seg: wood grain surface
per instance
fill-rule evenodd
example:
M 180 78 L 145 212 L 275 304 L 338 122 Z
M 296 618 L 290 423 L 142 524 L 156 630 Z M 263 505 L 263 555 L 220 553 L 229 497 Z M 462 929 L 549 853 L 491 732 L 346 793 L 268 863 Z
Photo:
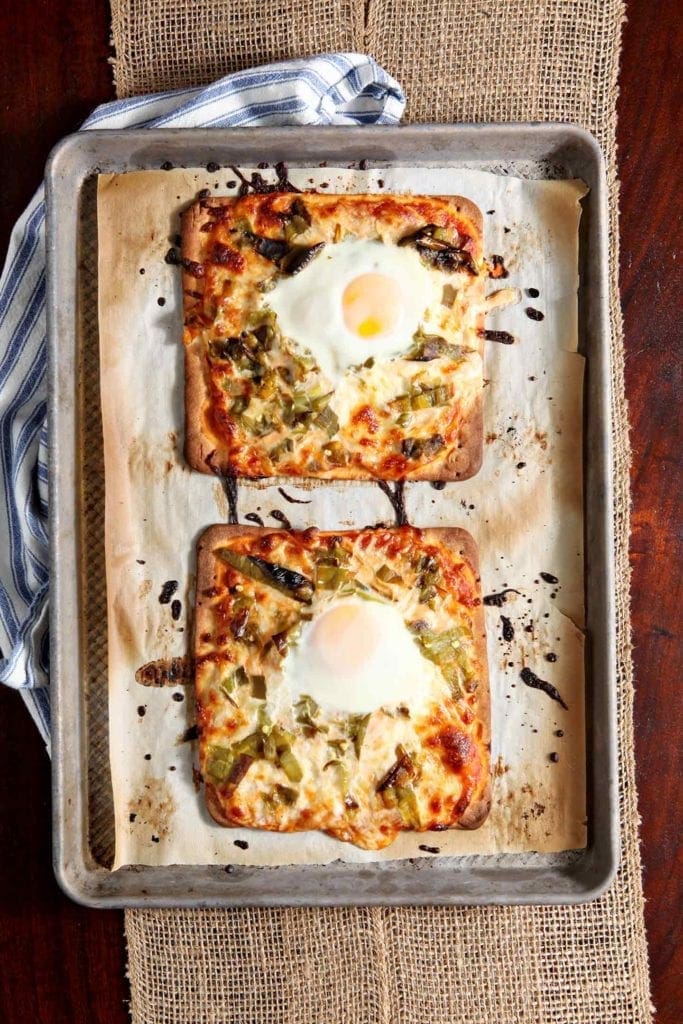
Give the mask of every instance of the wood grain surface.
M 680 309 L 676 253 L 681 218 L 680 147 L 675 144 L 681 121 L 681 17 L 677 0 L 652 4 L 646 0 L 630 0 L 625 28 L 619 106 L 621 201 L 621 286 L 626 330 L 627 392 L 630 403 L 633 451 L 632 613 L 636 678 L 636 744 L 648 930 L 654 1000 L 659 1024 L 679 1024 L 683 1017 L 681 939 L 683 803 L 679 794 L 680 752 L 683 748 L 683 719 L 680 713 L 681 648 L 676 636 L 680 605 L 679 476 L 681 382 L 680 369 Z M 74 906 L 59 892 L 51 871 L 48 757 L 19 696 L 0 687 L 0 714 L 3 725 L 0 764 L 0 1019 L 10 1024 L 124 1024 L 128 1021 L 122 913 L 90 910 Z M 50 146 L 78 125 L 95 104 L 113 98 L 108 42 L 109 16 L 107 0 L 39 0 L 32 4 L 0 4 L 0 141 L 0 254 L 5 252 L 11 226 L 38 184 Z

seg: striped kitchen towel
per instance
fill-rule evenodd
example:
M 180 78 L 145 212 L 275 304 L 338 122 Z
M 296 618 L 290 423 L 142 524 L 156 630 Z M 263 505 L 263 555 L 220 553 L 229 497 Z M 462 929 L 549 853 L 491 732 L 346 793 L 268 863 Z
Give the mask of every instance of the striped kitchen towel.
M 20 690 L 45 740 L 49 745 L 49 699 L 47 469 L 45 282 L 45 212 L 42 186 L 14 228 L 0 284 L 0 441 L 4 503 L 0 516 L 0 681 Z M 397 124 L 406 103 L 399 84 L 371 58 L 353 53 L 334 53 L 269 65 L 229 75 L 206 87 L 131 98 L 102 105 L 83 123 L 83 129 L 218 127 L 269 125 L 329 125 Z

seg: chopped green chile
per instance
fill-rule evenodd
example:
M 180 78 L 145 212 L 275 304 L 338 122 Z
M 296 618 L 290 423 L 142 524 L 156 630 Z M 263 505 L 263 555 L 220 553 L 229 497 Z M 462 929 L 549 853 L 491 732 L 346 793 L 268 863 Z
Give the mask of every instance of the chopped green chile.
M 270 731 L 264 742 L 264 758 L 270 762 L 277 764 L 280 756 L 282 752 L 289 748 L 294 741 L 294 735 L 278 726 L 274 725 Z
M 246 754 L 253 758 L 257 758 L 262 756 L 264 749 L 264 734 L 260 731 L 255 731 L 234 744 L 232 750 L 237 755 Z
M 458 698 L 463 696 L 462 676 L 469 677 L 472 673 L 468 658 L 462 644 L 463 638 L 469 638 L 467 632 L 457 627 L 442 633 L 437 633 L 427 628 L 423 628 L 417 633 L 413 623 L 412 630 L 416 633 L 414 639 L 427 659 L 437 665 L 450 687 L 454 697 Z
M 385 564 L 378 569 L 376 574 L 379 580 L 385 583 L 395 583 L 401 581 L 402 577 L 388 566 Z
M 300 765 L 290 748 L 285 748 L 279 756 L 280 765 L 290 782 L 297 783 L 301 781 L 303 777 L 303 773 Z
M 317 567 L 316 576 L 316 586 L 321 589 L 330 590 L 338 590 L 342 585 L 350 580 L 349 574 L 343 567 L 322 565 Z
M 255 675 L 251 677 L 252 689 L 252 695 L 255 699 L 264 700 L 266 699 L 266 684 L 264 675 Z
M 414 346 L 405 358 L 411 361 L 427 362 L 439 358 L 446 358 L 456 361 L 464 359 L 464 351 L 460 346 L 449 343 L 442 337 L 434 335 L 427 335 L 415 334 L 414 339 Z
M 294 451 L 294 443 L 291 437 L 287 437 L 281 441 L 270 450 L 269 456 L 273 461 L 277 462 L 283 457 Z
M 407 826 L 414 828 L 418 828 L 421 822 L 416 795 L 412 787 L 408 786 L 397 786 L 395 789 L 399 811 Z
M 348 454 L 343 444 L 337 440 L 323 446 L 323 451 L 331 465 L 336 466 L 343 466 L 347 464 L 348 460 Z
M 227 779 L 233 764 L 234 757 L 231 749 L 224 747 L 217 746 L 211 748 L 206 766 L 206 773 L 213 783 L 221 783 Z
M 339 428 L 339 419 L 329 405 L 326 405 L 315 419 L 314 424 L 318 427 L 324 430 L 331 437 L 336 434 Z
M 403 440 L 401 447 L 402 452 L 408 459 L 417 460 L 425 458 L 432 458 L 440 452 L 445 446 L 445 442 L 442 434 L 436 434 L 430 437 L 424 438 L 409 437 Z
M 368 714 L 364 716 L 355 715 L 349 717 L 347 727 L 348 734 L 353 743 L 355 752 L 357 759 L 360 759 L 363 744 L 371 715 Z
M 296 721 L 308 728 L 317 732 L 328 732 L 328 726 L 322 724 L 315 719 L 319 712 L 319 707 L 315 701 L 309 695 L 303 695 L 295 705 Z
M 278 802 L 291 806 L 298 800 L 298 790 L 280 784 L 276 784 L 273 794 Z

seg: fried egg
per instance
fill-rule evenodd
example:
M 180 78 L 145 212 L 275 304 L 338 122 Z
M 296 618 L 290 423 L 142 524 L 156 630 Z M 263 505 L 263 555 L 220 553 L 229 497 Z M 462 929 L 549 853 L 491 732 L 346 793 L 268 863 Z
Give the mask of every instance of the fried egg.
M 435 299 L 436 288 L 430 273 L 414 250 L 385 244 L 379 241 L 350 239 L 325 247 L 320 254 L 297 275 L 280 279 L 267 297 L 267 303 L 275 313 L 281 330 L 286 337 L 312 354 L 326 377 L 336 384 L 350 367 L 359 366 L 372 356 L 377 360 L 389 359 L 407 351 L 426 311 Z
M 309 622 L 304 623 L 297 643 L 290 648 L 283 662 L 283 681 L 293 703 L 304 695 L 310 696 L 323 710 L 348 714 L 367 714 L 381 707 L 395 707 L 402 703 L 415 708 L 428 698 L 437 668 L 422 656 L 396 607 L 385 602 L 349 597 L 332 601 Z

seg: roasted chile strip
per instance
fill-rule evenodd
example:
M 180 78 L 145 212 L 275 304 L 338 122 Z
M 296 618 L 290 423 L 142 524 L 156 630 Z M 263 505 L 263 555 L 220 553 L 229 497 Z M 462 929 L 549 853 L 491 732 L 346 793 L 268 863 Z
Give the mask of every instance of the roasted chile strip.
M 251 562 L 259 568 L 266 576 L 270 577 L 277 588 L 293 595 L 298 601 L 309 602 L 314 588 L 313 582 L 306 577 L 295 571 L 279 565 L 268 562 L 256 556 L 248 556 Z
M 398 246 L 414 245 L 421 257 L 437 268 L 447 271 L 465 270 L 473 276 L 478 276 L 478 271 L 470 253 L 444 240 L 435 238 L 434 235 L 438 228 L 436 224 L 428 224 L 398 241 Z
M 216 551 L 218 557 L 242 574 L 259 582 L 271 586 L 290 597 L 302 603 L 310 603 L 314 590 L 314 585 L 308 578 L 297 572 L 276 564 L 268 562 L 256 556 L 246 555 L 223 548 Z
M 251 232 L 246 232 L 246 236 L 249 240 L 257 253 L 266 259 L 276 264 L 279 270 L 292 276 L 298 273 L 314 259 L 324 248 L 325 242 L 320 242 L 311 246 L 293 245 L 286 241 L 259 236 Z
M 402 771 L 405 771 L 411 778 L 415 772 L 413 762 L 405 751 L 383 777 L 376 788 L 376 792 L 379 793 L 394 785 Z

